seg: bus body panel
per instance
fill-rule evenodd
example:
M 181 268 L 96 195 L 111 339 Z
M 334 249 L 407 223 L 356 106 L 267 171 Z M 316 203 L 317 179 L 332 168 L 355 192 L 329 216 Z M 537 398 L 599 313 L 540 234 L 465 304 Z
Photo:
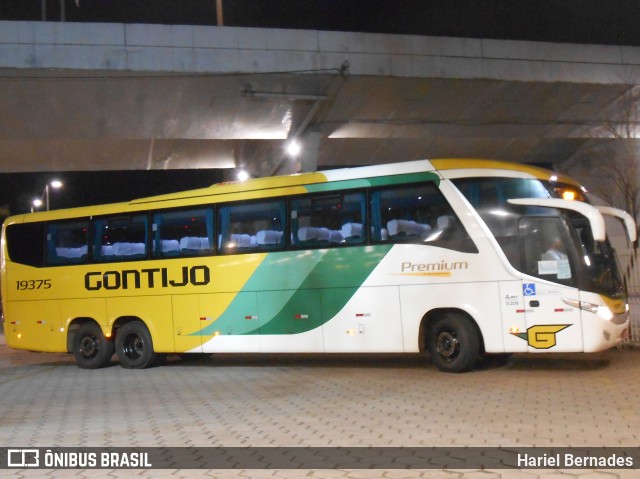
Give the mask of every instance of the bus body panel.
M 629 328 L 629 317 L 628 306 L 624 300 L 613 300 L 605 298 L 604 302 L 611 312 L 613 314 L 617 316 L 617 321 L 605 319 L 600 314 L 589 311 L 582 310 L 581 313 L 583 329 L 583 343 L 585 352 L 597 352 L 609 349 L 621 343 L 623 335 Z M 600 295 L 584 291 L 580 291 L 580 302 L 585 303 L 597 304 L 603 300 Z
M 66 352 L 66 334 L 60 320 L 60 311 L 63 301 L 53 300 L 45 300 L 43 301 L 18 301 L 5 304 L 4 314 L 6 318 L 10 318 L 5 324 L 5 334 L 7 345 L 17 349 L 51 352 Z
M 258 304 L 258 311 L 260 327 L 251 333 L 259 338 L 261 352 L 324 352 L 324 340 L 322 332 L 323 321 L 321 291 L 313 289 L 299 289 L 297 290 L 263 291 L 257 292 Z
M 373 287 L 363 286 L 333 318 L 329 318 L 323 326 L 325 352 L 404 352 L 399 290 L 397 286 L 377 286 Z M 327 289 L 322 291 L 323 304 L 333 302 L 336 290 Z
M 199 305 L 199 315 L 201 319 L 199 329 L 190 334 L 201 338 L 203 352 L 261 352 L 259 335 L 248 334 L 260 327 L 257 293 L 253 291 L 247 292 L 202 294 L 198 295 Z M 218 321 L 224 314 L 226 321 Z
M 482 336 L 486 352 L 504 352 L 504 339 L 500 329 L 500 309 L 497 302 L 499 291 L 499 284 L 495 282 L 480 282 L 474 283 L 440 284 L 404 286 L 400 287 L 401 293 L 403 328 L 405 335 L 405 351 L 410 352 L 418 352 L 420 322 L 424 315 L 434 310 L 458 310 L 465 313 L 477 326 Z M 452 298 L 457 298 L 456 302 L 452 304 Z
M 175 345 L 173 327 L 171 295 L 156 295 L 152 296 L 122 297 L 107 298 L 107 317 L 110 325 L 114 325 L 119 318 L 134 318 L 142 320 L 150 331 L 152 337 L 154 350 L 160 353 L 175 352 Z
M 579 293 L 577 289 L 538 279 L 526 277 L 523 281 L 524 305 L 524 314 L 526 318 L 526 338 L 521 336 L 529 346 L 528 352 L 540 352 L 550 350 L 558 352 L 579 352 L 584 350 L 582 324 L 580 310 L 567 304 L 564 300 L 579 300 Z
M 519 338 L 513 333 L 518 333 L 522 331 L 526 331 L 526 318 L 524 312 L 523 282 L 520 278 L 508 281 L 500 281 L 499 286 L 499 297 L 501 312 L 501 326 L 504 339 L 504 351 L 490 351 L 495 353 L 504 352 L 527 352 L 528 348 L 527 342 Z
M 199 330 L 204 321 L 208 321 L 206 317 L 202 316 L 199 304 L 199 295 L 195 294 L 182 294 L 184 295 L 173 294 L 171 298 L 173 324 L 174 346 L 176 352 L 189 352 L 202 353 L 202 339 L 200 335 L 196 334 Z

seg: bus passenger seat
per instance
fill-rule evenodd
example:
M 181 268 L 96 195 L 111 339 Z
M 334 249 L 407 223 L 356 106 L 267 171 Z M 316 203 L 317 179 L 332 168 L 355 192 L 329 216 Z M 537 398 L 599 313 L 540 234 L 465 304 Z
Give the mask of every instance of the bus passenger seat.
M 283 233 L 279 231 L 271 230 L 262 230 L 257 232 L 256 236 L 257 244 L 260 245 L 275 245 L 280 243 Z
M 309 226 L 299 227 L 297 234 L 299 241 L 307 241 L 316 240 L 318 237 L 320 228 Z
M 166 240 L 162 239 L 161 242 L 161 247 L 163 255 L 168 256 L 175 255 L 179 254 L 180 248 L 178 240 Z
M 393 237 L 399 235 L 403 235 L 425 237 L 431 232 L 431 225 L 417 223 L 412 220 L 394 219 L 387 222 L 388 233 Z
M 341 230 L 329 230 L 329 241 L 332 243 L 342 243 L 344 240 L 344 238 Z
M 71 259 L 80 259 L 87 256 L 87 246 L 85 245 L 80 247 L 68 247 L 70 248 L 62 247 L 56 247 L 56 256 L 60 258 Z
M 453 229 L 454 225 L 454 218 L 451 216 L 444 215 L 438 217 L 436 223 L 436 230 L 426 238 L 426 241 L 430 241 L 441 240 L 445 234 Z
M 102 245 L 101 250 L 101 257 L 112 257 L 114 254 L 112 245 Z
M 453 223 L 453 218 L 450 216 L 444 215 L 437 218 L 437 227 L 439 230 L 443 230 L 443 231 L 452 227 Z
M 119 257 L 144 256 L 145 252 L 145 247 L 144 243 L 117 242 L 113 244 L 113 252 L 114 256 Z
M 231 234 L 231 242 L 235 247 L 244 248 L 249 248 L 256 245 L 256 237 L 248 234 Z
M 362 234 L 362 223 L 347 223 L 342 226 L 341 231 L 343 238 L 348 240 L 353 238 L 354 239 L 359 239 Z
M 208 237 L 183 237 L 179 243 L 179 250 L 184 253 L 198 253 L 204 251 L 206 251 L 210 249 L 209 241 Z M 177 243 L 177 240 L 173 240 Z

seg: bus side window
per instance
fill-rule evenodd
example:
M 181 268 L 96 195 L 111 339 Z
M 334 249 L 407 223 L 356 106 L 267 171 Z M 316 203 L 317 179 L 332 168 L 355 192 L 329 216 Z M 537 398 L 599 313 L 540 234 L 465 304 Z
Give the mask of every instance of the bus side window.
M 147 214 L 135 214 L 131 216 L 106 217 L 94 219 L 93 259 L 97 261 L 120 261 L 147 258 Z
M 87 220 L 75 221 L 67 222 L 57 222 L 47 224 L 46 233 L 46 265 L 79 264 L 86 263 L 88 259 L 88 235 L 89 225 Z
M 11 224 L 6 227 L 6 239 L 8 255 L 10 260 L 15 263 L 23 264 L 35 267 L 43 267 L 45 258 L 45 243 L 44 239 L 45 233 L 44 222 Z
M 223 205 L 218 210 L 218 249 L 223 253 L 237 253 L 254 252 L 283 249 L 285 242 L 284 228 L 285 222 L 285 200 L 269 200 L 261 202 L 251 202 Z
M 197 256 L 212 254 L 214 242 L 213 209 L 208 209 L 163 211 L 152 215 L 152 255 L 156 258 L 161 258 L 181 256 Z
M 400 187 L 390 187 L 374 191 L 371 196 L 372 229 L 374 242 L 407 243 L 431 245 L 467 252 L 477 253 L 475 245 L 462 225 L 451 207 L 434 183 L 425 183 Z
M 363 226 L 365 195 L 361 192 L 353 192 L 349 193 L 331 193 L 299 197 L 292 201 L 291 217 L 292 233 L 292 246 L 305 248 L 312 247 L 329 247 L 344 244 L 359 244 L 366 241 L 366 231 Z

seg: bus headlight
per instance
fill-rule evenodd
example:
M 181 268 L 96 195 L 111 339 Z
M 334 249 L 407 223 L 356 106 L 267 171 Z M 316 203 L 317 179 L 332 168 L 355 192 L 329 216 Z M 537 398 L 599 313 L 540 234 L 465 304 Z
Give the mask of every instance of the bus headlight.
M 609 307 L 587 302 L 563 298 L 563 302 L 573 307 L 579 308 L 582 310 L 590 312 L 596 315 L 605 320 L 610 321 L 614 318 L 614 313 Z
M 614 315 L 610 308 L 603 306 L 597 306 L 596 313 L 599 316 L 604 319 L 608 321 L 610 321 L 613 319 Z

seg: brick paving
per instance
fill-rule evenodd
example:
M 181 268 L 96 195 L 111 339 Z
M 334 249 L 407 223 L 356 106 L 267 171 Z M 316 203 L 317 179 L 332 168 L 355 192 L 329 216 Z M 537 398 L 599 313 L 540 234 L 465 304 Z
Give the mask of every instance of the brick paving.
M 166 365 L 146 370 L 126 370 L 114 365 L 90 372 L 76 367 L 71 355 L 10 351 L 0 335 L 0 436 L 5 447 L 111 447 L 316 446 L 530 446 L 551 447 L 578 446 L 639 447 L 640 443 L 640 349 L 619 349 L 593 355 L 515 355 L 506 362 L 490 361 L 475 372 L 459 375 L 441 373 L 422 356 L 221 355 L 188 363 L 171 357 Z M 638 477 L 638 470 L 269 470 L 0 470 L 0 477 L 32 478 L 112 478 L 129 477 L 154 479 L 192 477 L 235 478 L 459 478 L 556 478 L 605 479 Z

